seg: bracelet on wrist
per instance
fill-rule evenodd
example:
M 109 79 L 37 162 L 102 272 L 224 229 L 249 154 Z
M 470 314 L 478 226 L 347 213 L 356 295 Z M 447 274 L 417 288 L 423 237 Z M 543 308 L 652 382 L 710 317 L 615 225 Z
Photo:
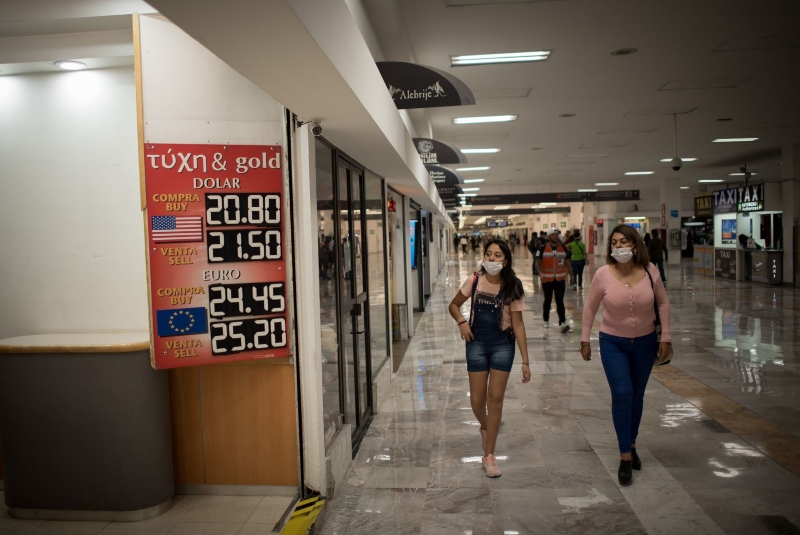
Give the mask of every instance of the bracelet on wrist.
M 463 320 L 457 324 L 459 326 L 468 322 L 467 320 Z
M 581 347 L 585 346 L 589 346 L 590 344 L 590 342 L 581 341 L 580 344 Z
M 524 366 L 528 366 L 531 365 L 527 362 L 523 362 L 522 365 Z

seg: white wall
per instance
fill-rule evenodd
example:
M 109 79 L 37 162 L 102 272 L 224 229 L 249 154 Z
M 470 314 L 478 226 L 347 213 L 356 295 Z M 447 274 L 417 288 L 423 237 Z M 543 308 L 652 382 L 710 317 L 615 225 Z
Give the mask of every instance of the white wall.
M 0 182 L 0 317 L 0 338 L 29 334 L 79 332 L 147 331 L 148 327 L 143 228 L 140 209 L 134 72 L 132 68 L 22 75 L 0 77 L 0 161 L 3 167 Z

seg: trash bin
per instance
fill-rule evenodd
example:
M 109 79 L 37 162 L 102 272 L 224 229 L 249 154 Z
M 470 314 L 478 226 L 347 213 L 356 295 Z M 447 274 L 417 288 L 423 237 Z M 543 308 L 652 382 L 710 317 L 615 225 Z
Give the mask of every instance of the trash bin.
M 408 339 L 408 325 L 407 304 L 392 304 L 392 337 L 393 341 L 399 341 Z

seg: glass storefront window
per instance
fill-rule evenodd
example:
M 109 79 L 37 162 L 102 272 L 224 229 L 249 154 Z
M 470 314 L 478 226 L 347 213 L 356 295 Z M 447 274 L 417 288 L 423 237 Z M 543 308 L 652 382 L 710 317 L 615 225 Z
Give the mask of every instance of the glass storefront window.
M 383 180 L 375 174 L 367 171 L 365 179 L 366 232 L 368 259 L 370 331 L 372 374 L 374 376 L 389 356 L 388 319 L 388 314 L 385 259 L 387 253 L 385 239 L 386 203 L 384 199 Z
M 340 395 L 338 361 L 339 346 L 336 283 L 341 261 L 334 228 L 333 151 L 318 140 L 315 145 L 316 161 L 316 174 L 317 212 L 320 300 L 320 311 L 322 362 L 323 412 L 326 447 L 342 425 L 340 405 Z

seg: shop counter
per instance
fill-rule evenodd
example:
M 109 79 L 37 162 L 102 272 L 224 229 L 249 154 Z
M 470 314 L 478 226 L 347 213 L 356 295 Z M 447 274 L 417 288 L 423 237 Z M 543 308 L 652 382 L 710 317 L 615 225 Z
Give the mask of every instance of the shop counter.
M 0 431 L 6 504 L 12 517 L 29 519 L 108 520 L 142 520 L 156 516 L 169 508 L 174 492 L 168 376 L 150 368 L 149 333 L 107 333 L 103 334 L 55 334 L 26 336 L 0 340 Z
M 782 284 L 783 276 L 782 272 L 783 260 L 783 251 L 779 250 L 759 250 L 755 251 L 749 251 L 750 263 L 750 281 L 776 285 Z
M 696 274 L 700 274 L 708 276 L 714 276 L 714 250 L 713 246 L 695 245 L 694 248 L 693 263 L 693 267 Z

